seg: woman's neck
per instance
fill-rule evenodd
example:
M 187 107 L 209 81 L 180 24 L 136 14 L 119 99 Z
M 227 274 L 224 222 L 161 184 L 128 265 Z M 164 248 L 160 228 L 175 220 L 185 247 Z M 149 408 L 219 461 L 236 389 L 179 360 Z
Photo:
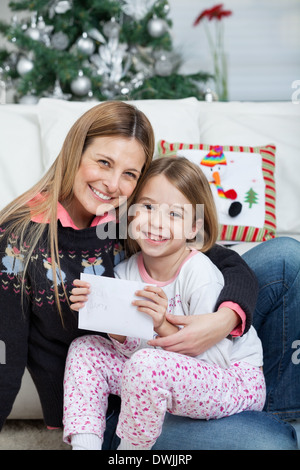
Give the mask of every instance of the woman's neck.
M 150 277 L 155 280 L 163 282 L 172 279 L 176 274 L 180 266 L 190 253 L 190 249 L 185 246 L 182 250 L 166 255 L 159 257 L 149 256 L 142 252 L 144 265 L 147 272 Z

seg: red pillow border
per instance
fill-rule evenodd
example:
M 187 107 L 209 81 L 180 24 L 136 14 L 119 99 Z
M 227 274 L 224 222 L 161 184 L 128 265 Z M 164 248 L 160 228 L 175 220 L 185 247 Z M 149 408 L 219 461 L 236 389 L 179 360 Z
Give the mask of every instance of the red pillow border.
M 236 152 L 259 153 L 262 158 L 262 171 L 265 184 L 265 218 L 263 228 L 248 226 L 225 225 L 220 224 L 218 240 L 225 242 L 259 242 L 268 240 L 276 237 L 276 200 L 275 173 L 275 163 L 276 147 L 273 143 L 263 146 L 249 147 L 251 146 L 237 146 L 214 144 L 216 145 L 202 144 L 171 143 L 161 139 L 158 143 L 159 156 L 177 156 L 177 151 L 186 149 L 191 150 L 203 150 L 208 151 L 217 146 L 222 146 L 224 152 Z

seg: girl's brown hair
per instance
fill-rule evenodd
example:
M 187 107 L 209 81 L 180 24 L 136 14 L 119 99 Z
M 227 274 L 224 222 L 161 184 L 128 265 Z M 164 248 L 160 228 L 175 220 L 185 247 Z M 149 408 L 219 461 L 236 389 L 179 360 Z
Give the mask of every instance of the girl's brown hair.
M 195 210 L 198 204 L 204 205 L 204 218 L 203 222 L 204 228 L 204 238 L 201 242 L 201 246 L 198 251 L 206 252 L 215 244 L 218 234 L 218 222 L 217 213 L 209 182 L 200 167 L 183 157 L 164 156 L 152 162 L 146 174 L 141 178 L 139 186 L 135 194 L 132 204 L 136 202 L 145 183 L 149 181 L 153 176 L 163 175 L 189 200 Z M 139 247 L 135 240 L 128 237 L 127 242 L 127 248 L 129 253 L 134 253 L 139 251 Z
M 20 249 L 24 244 L 29 245 L 24 261 L 23 280 L 26 273 L 31 256 L 44 230 L 48 230 L 48 237 L 55 290 L 56 302 L 61 315 L 61 311 L 56 280 L 56 265 L 60 267 L 58 252 L 57 221 L 57 201 L 66 203 L 72 200 L 74 179 L 80 165 L 82 154 L 96 137 L 112 136 L 136 139 L 143 148 L 145 155 L 145 163 L 141 175 L 146 172 L 152 160 L 154 149 L 154 135 L 152 127 L 147 117 L 133 105 L 119 101 L 107 101 L 95 106 L 82 115 L 74 124 L 69 131 L 65 139 L 60 153 L 48 171 L 37 184 L 10 203 L 0 212 L 0 225 L 6 224 L 6 236 L 9 237 L 13 233 Z M 30 224 L 32 217 L 42 219 L 44 223 Z M 68 297 L 64 288 L 66 299 Z

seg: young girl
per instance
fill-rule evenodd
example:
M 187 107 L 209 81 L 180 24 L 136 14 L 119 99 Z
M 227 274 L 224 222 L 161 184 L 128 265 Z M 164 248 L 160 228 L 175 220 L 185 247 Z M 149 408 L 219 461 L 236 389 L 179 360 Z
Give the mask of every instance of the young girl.
M 216 419 L 246 410 L 262 410 L 265 399 L 265 384 L 262 369 L 262 347 L 253 327 L 239 339 L 226 338 L 202 354 L 192 358 L 184 355 L 148 347 L 140 339 L 110 334 L 110 340 L 99 336 L 86 336 L 74 341 L 69 350 L 65 371 L 64 440 L 72 444 L 73 449 L 101 449 L 104 430 L 108 396 L 112 394 L 121 396 L 121 410 L 116 433 L 121 439 L 119 449 L 151 449 L 160 434 L 166 412 L 198 419 Z M 139 299 L 132 302 L 141 311 L 152 316 L 155 333 L 161 337 L 171 335 L 178 328 L 168 321 L 168 314 L 189 315 L 211 311 L 223 286 L 223 276 L 204 254 L 191 247 L 191 243 L 203 227 L 204 234 L 201 251 L 205 252 L 215 244 L 218 229 L 215 209 L 209 185 L 200 168 L 183 158 L 162 158 L 152 163 L 135 196 L 134 214 L 129 223 L 129 248 L 134 251 L 141 249 L 116 267 L 115 274 L 120 278 L 143 281 L 150 285 L 137 292 Z M 88 285 L 77 279 L 70 299 L 75 310 L 82 307 L 89 293 Z M 200 220 L 196 218 L 198 204 L 204 205 L 204 217 Z

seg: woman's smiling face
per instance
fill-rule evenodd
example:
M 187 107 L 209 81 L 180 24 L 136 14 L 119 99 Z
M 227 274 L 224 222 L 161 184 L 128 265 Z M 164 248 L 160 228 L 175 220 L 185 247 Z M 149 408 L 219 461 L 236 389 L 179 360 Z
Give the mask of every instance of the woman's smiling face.
M 127 198 L 131 195 L 135 188 L 145 163 L 145 154 L 143 148 L 136 139 L 114 136 L 110 137 L 96 137 L 83 153 L 79 169 L 75 177 L 73 191 L 74 195 L 70 205 L 68 205 L 67 209 L 71 217 L 78 228 L 84 228 L 89 226 L 92 218 L 96 215 L 101 215 L 113 208 L 117 208 L 120 204 L 120 198 Z

